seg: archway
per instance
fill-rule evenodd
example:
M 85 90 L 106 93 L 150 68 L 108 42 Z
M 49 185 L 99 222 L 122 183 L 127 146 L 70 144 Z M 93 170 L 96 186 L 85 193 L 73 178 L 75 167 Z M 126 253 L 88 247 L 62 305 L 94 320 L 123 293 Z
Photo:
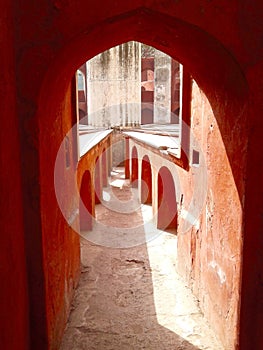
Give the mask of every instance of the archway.
M 138 186 L 138 155 L 137 148 L 134 146 L 132 149 L 132 155 L 131 164 L 132 168 L 131 171 L 131 179 L 132 187 L 137 188 Z
M 158 173 L 158 204 L 157 227 L 162 230 L 169 229 L 177 229 L 177 207 L 175 187 L 173 178 L 168 168 L 162 167 Z
M 59 210 L 57 206 L 55 196 L 46 195 L 43 189 L 52 188 L 53 165 L 55 161 L 57 150 L 65 134 L 71 127 L 69 122 L 65 123 L 61 110 L 71 78 L 75 71 L 83 62 L 110 47 L 129 40 L 137 40 L 142 41 L 158 48 L 184 64 L 207 95 L 213 107 L 220 127 L 239 194 L 242 199 L 244 193 L 243 182 L 240 171 L 246 160 L 244 155 L 240 164 L 236 165 L 236 157 L 242 144 L 246 142 L 244 98 L 246 91 L 246 84 L 242 73 L 235 59 L 225 48 L 223 44 L 210 34 L 209 30 L 204 30 L 189 18 L 189 22 L 184 20 L 189 17 L 178 14 L 178 18 L 149 9 L 141 8 L 127 9 L 123 4 L 124 8 L 110 18 L 106 15 L 100 19 L 89 22 L 85 18 L 78 20 L 76 30 L 71 23 L 68 28 L 67 17 L 61 14 L 60 24 L 68 35 L 50 38 L 51 42 L 56 42 L 52 52 L 44 48 L 41 56 L 37 55 L 38 59 L 39 74 L 37 84 L 41 83 L 41 72 L 43 79 L 39 93 L 40 85 L 34 85 L 35 81 L 30 85 L 29 97 L 23 101 L 31 100 L 29 119 L 35 115 L 37 107 L 37 127 L 41 126 L 38 140 L 38 134 L 33 127 L 31 145 L 25 145 L 29 151 L 25 166 L 25 185 L 30 189 L 36 178 L 40 180 L 36 187 L 44 216 L 49 217 L 49 223 L 42 222 L 40 214 L 34 219 L 39 221 L 36 226 L 29 220 L 33 217 L 30 212 L 26 216 L 26 229 L 30 233 L 35 226 L 41 232 L 38 244 L 39 252 L 43 250 L 48 258 L 43 261 L 46 279 L 50 284 L 46 285 L 47 295 L 47 300 L 51 300 L 54 292 L 58 286 L 52 283 L 52 279 L 58 281 L 50 267 L 57 258 L 50 253 L 50 229 L 58 224 Z M 32 150 L 39 141 L 39 153 Z M 26 62 L 22 61 L 21 66 L 26 65 L 29 60 L 25 54 Z M 25 202 L 31 203 L 30 192 Z M 55 137 L 50 145 L 50 133 Z M 59 243 L 59 238 L 54 236 L 53 240 Z M 79 30 L 82 25 L 87 30 Z M 47 308 L 52 310 L 52 304 Z M 45 154 L 49 154 L 48 161 Z M 54 327 L 55 320 L 50 328 Z M 239 84 L 239 89 L 234 88 Z M 38 265 L 42 268 L 42 262 Z M 43 248 L 41 233 L 43 237 Z M 28 113 L 28 109 L 23 112 Z M 229 136 L 231 129 L 231 139 Z
M 142 160 L 141 185 L 141 203 L 147 204 L 151 204 L 152 202 L 152 174 L 150 161 L 148 155 L 144 156 Z
M 92 230 L 92 198 L 92 186 L 91 175 L 89 170 L 86 170 L 82 178 L 80 190 L 80 203 L 79 207 L 80 229 L 82 230 Z

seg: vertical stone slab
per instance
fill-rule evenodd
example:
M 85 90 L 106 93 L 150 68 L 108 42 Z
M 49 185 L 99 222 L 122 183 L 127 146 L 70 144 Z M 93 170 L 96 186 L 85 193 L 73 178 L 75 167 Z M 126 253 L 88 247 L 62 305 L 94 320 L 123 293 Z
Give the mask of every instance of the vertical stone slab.
M 88 108 L 89 124 L 98 127 L 106 127 L 131 125 L 135 126 L 140 124 L 140 108 L 141 98 L 140 83 L 141 61 L 141 44 L 137 42 L 132 41 L 112 48 L 96 56 L 87 62 Z
M 171 115 L 171 57 L 160 51 L 156 49 L 155 54 L 155 73 L 154 71 L 155 79 L 154 104 L 154 123 L 164 124 L 166 123 L 170 123 Z

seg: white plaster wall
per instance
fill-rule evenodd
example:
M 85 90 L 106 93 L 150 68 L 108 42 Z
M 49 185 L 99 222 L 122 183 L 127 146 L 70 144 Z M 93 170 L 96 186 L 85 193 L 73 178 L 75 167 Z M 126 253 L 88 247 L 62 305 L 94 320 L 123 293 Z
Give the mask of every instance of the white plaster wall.
M 89 124 L 98 127 L 104 127 L 133 125 L 140 125 L 141 113 L 140 109 L 141 105 L 141 44 L 133 41 L 112 48 L 96 56 L 87 62 L 88 107 Z

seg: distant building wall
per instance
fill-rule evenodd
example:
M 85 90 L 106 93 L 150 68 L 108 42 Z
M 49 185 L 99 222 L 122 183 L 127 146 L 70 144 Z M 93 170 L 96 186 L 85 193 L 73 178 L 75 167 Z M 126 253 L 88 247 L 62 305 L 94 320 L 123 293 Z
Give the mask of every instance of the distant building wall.
M 164 53 L 158 50 L 155 50 L 155 67 L 154 76 L 155 80 L 154 101 L 154 123 L 160 123 L 164 124 L 166 123 L 170 123 L 171 117 L 171 61 L 171 57 Z
M 140 116 L 141 91 L 140 87 L 141 81 L 141 72 L 140 43 L 132 41 L 112 48 L 96 56 L 87 62 L 87 73 L 88 105 L 89 124 L 96 127 L 126 126 L 128 125 L 135 126 L 140 124 L 141 117 Z
M 141 124 L 152 124 L 153 122 L 153 114 L 154 92 L 154 57 L 142 57 L 141 66 L 141 103 L 142 101 L 141 110 Z
M 80 71 L 82 73 L 80 78 L 78 74 L 78 83 L 77 81 L 78 89 L 78 104 L 79 120 L 83 122 L 87 123 L 87 119 L 84 120 L 84 117 L 88 118 L 87 117 L 87 111 L 88 113 L 87 106 L 87 93 L 88 95 L 87 86 L 87 74 L 86 63 L 85 63 L 77 70 Z

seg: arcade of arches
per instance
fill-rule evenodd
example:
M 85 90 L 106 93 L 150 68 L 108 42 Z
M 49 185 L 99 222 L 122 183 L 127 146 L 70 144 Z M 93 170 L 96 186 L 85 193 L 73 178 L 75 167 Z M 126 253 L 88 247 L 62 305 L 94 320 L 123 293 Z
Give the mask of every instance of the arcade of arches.
M 173 155 L 169 148 L 153 147 L 152 142 L 130 130 L 122 133 L 128 157 L 125 161 L 125 175 L 133 181 L 143 202 L 150 202 L 161 228 L 167 228 L 168 222 L 177 227 L 178 247 L 177 270 L 199 300 L 202 311 L 226 349 L 258 350 L 263 348 L 263 234 L 262 100 L 263 82 L 263 5 L 261 0 L 224 1 L 184 0 L 176 1 L 164 0 L 102 1 L 72 0 L 12 2 L 3 0 L 0 14 L 1 72 L 0 76 L 2 124 L 0 141 L 1 147 L 1 261 L 0 268 L 2 284 L 0 290 L 1 301 L 0 344 L 2 349 L 58 349 L 68 317 L 71 303 L 80 275 L 80 259 L 79 226 L 91 229 L 95 206 L 100 200 L 102 186 L 106 184 L 110 169 L 108 149 L 114 141 L 114 133 L 107 132 L 87 151 L 87 156 L 78 158 L 76 132 L 72 127 L 77 121 L 76 83 L 75 72 L 85 62 L 100 53 L 119 44 L 135 40 L 157 48 L 181 63 L 193 78 L 191 102 L 183 97 L 182 104 L 186 127 L 182 132 L 182 153 L 180 158 Z M 169 189 L 176 199 L 162 200 L 168 196 L 165 183 L 170 183 Z M 153 185 L 150 191 L 146 191 L 151 179 Z M 63 189 L 59 198 L 56 186 Z M 171 213 L 171 217 L 166 218 L 167 211 Z M 78 186 L 72 186 L 73 179 Z M 87 218 L 87 208 L 91 215 Z

